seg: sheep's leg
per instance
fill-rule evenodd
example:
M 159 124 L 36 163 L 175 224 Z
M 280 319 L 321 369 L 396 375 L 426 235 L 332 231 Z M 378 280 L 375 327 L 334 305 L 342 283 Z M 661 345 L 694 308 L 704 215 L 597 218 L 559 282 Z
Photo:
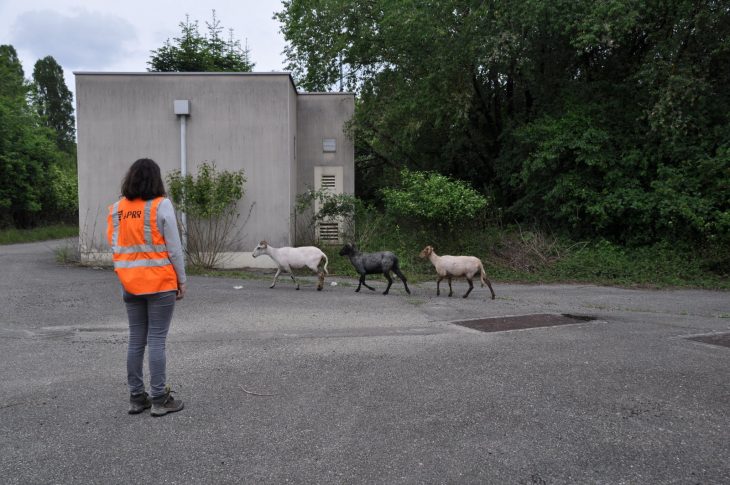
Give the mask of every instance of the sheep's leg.
M 488 278 L 484 277 L 484 279 L 486 282 L 486 283 L 490 290 L 491 294 L 491 299 L 495 300 L 495 293 L 493 289 L 490 281 Z
M 362 274 L 360 278 L 359 283 L 360 283 L 357 290 L 355 291 L 359 291 L 360 287 L 360 285 L 362 285 L 369 289 L 369 290 L 374 291 L 375 289 L 367 284 L 365 281 L 366 274 Z
M 272 283 L 269 288 L 274 288 L 276 284 L 278 278 L 281 272 L 281 267 L 278 267 Z
M 397 276 L 401 279 L 404 284 L 406 292 L 409 294 L 411 293 L 408 287 L 406 278 L 402 273 L 397 266 L 393 268 L 393 270 Z
M 386 278 L 388 282 L 388 284 L 385 291 L 384 290 L 383 295 L 387 295 L 391 286 L 393 282 L 393 281 L 389 273 L 389 271 L 384 271 L 383 273 Z
M 299 284 L 294 275 L 293 272 L 292 268 L 289 266 L 283 268 L 284 270 L 285 271 L 289 273 L 292 280 L 295 284 L 296 286 L 296 290 L 298 290 L 300 289 Z
M 452 279 L 449 275 L 449 277 L 447 277 L 449 288 L 449 292 L 448 296 L 451 297 L 453 294 L 452 283 Z
M 463 298 L 467 298 L 470 293 L 473 289 L 474 287 L 472 279 L 467 277 L 468 278 L 466 278 L 469 285 L 469 289 L 467 291 L 463 296 Z
M 324 284 L 324 271 L 320 269 L 320 265 L 324 258 L 320 258 L 316 264 L 307 265 L 307 267 L 317 275 L 318 279 L 317 287 L 317 291 L 322 291 Z

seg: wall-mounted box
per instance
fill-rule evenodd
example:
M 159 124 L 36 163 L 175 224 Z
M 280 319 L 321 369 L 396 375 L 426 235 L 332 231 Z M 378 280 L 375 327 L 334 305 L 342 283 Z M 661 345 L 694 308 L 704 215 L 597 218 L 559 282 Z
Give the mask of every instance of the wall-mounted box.
M 190 115 L 190 109 L 189 100 L 174 100 L 174 113 L 177 115 Z

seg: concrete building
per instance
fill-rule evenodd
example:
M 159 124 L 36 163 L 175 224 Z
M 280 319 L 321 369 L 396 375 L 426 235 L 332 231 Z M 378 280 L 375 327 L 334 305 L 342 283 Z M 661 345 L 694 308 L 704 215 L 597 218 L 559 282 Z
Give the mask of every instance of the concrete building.
M 248 222 L 240 229 L 241 236 L 235 243 L 227 266 L 240 267 L 271 266 L 269 258 L 251 259 L 250 253 L 258 242 L 264 239 L 274 246 L 294 245 L 298 239 L 294 211 L 296 196 L 310 188 L 328 187 L 333 192 L 354 193 L 354 144 L 345 133 L 345 126 L 354 114 L 354 95 L 347 93 L 299 93 L 288 73 L 118 73 L 76 72 L 80 239 L 83 258 L 88 261 L 111 258 L 105 239 L 107 207 L 119 197 L 122 178 L 134 160 L 145 157 L 155 160 L 165 174 L 181 168 L 181 156 L 186 160 L 187 173 L 196 174 L 198 164 L 213 161 L 220 170 L 246 170 L 245 197 L 239 202 L 240 226 L 252 208 Z M 337 243 L 336 225 L 316 228 L 321 239 Z

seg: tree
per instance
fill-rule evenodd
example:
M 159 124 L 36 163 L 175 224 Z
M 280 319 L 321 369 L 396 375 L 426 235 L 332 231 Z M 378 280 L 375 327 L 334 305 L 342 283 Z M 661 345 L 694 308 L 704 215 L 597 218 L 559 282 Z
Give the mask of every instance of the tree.
M 525 221 L 537 220 L 580 237 L 605 237 L 625 243 L 649 243 L 659 240 L 694 242 L 730 241 L 728 226 L 730 173 L 730 90 L 730 10 L 726 2 L 681 0 L 559 0 L 548 2 L 540 0 L 421 0 L 348 2 L 344 0 L 285 0 L 279 18 L 287 44 L 288 67 L 304 89 L 338 89 L 340 84 L 357 94 L 356 113 L 350 128 L 355 135 L 358 194 L 377 197 L 379 187 L 389 185 L 402 167 L 440 173 L 471 181 L 481 192 L 495 196 L 493 202 L 507 217 Z
M 234 39 L 233 30 L 229 28 L 229 36 L 227 40 L 221 37 L 223 29 L 213 10 L 211 22 L 206 22 L 208 35 L 200 35 L 198 21 L 191 22 L 188 15 L 184 21 L 179 24 L 181 31 L 180 36 L 167 40 L 161 48 L 152 51 L 152 55 L 148 64 L 150 72 L 251 72 L 255 65 L 250 59 L 250 53 L 248 47 L 242 47 L 239 40 Z
M 77 210 L 76 180 L 75 169 L 68 171 L 68 155 L 61 152 L 56 145 L 56 134 L 45 126 L 36 112 L 30 107 L 26 96 L 29 91 L 17 53 L 12 46 L 4 45 L 0 47 L 0 226 L 30 227 L 40 222 L 70 219 Z
M 34 67 L 33 75 L 32 94 L 33 105 L 45 125 L 55 131 L 57 144 L 65 152 L 74 153 L 75 143 L 75 122 L 72 95 L 65 83 L 62 68 L 51 55 L 37 61 Z
M 16 51 L 12 45 L 0 45 L 0 96 L 6 100 L 13 100 L 17 101 L 27 93 L 27 87 L 24 81 L 24 72 Z

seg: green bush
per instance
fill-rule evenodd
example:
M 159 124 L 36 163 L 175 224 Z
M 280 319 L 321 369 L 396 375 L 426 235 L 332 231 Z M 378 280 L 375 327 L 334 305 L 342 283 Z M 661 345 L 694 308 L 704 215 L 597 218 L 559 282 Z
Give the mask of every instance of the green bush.
M 183 177 L 178 169 L 168 174 L 167 179 L 169 194 L 177 209 L 186 213 L 189 217 L 210 218 L 221 216 L 231 209 L 229 208 L 244 196 L 243 187 L 246 181 L 244 170 L 231 172 L 227 171 L 218 171 L 214 163 L 205 162 L 199 165 L 197 176 L 189 174 Z
M 487 206 L 487 199 L 464 182 L 433 172 L 412 171 L 405 169 L 400 172 L 400 188 L 385 188 L 381 190 L 386 211 L 398 219 L 404 219 L 418 223 L 422 223 L 450 228 L 470 222 L 482 213 Z
M 244 194 L 245 175 L 243 170 L 231 172 L 217 170 L 215 164 L 204 162 L 198 166 L 197 177 L 189 174 L 183 177 L 178 169 L 167 175 L 169 195 L 177 210 L 177 215 L 180 220 L 182 212 L 186 214 L 186 224 L 179 223 L 180 230 L 186 243 L 185 250 L 189 263 L 193 266 L 209 269 L 221 265 L 224 252 L 230 249 L 240 230 L 236 232 L 236 225 L 239 215 L 237 204 Z

